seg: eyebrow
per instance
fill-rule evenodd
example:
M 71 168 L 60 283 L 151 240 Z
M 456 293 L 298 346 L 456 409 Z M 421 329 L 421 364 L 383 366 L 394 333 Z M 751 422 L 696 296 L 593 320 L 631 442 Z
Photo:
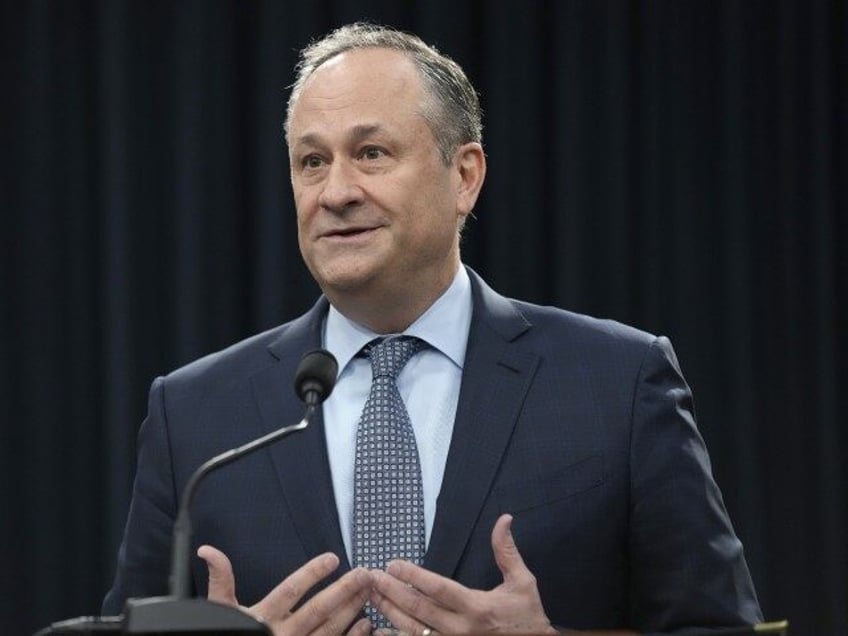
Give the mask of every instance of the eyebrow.
M 351 136 L 354 141 L 360 141 L 363 139 L 385 131 L 385 128 L 380 124 L 361 124 L 354 127 L 351 132 Z
M 358 124 L 351 129 L 348 134 L 351 140 L 355 143 L 369 137 L 386 131 L 386 128 L 380 124 L 375 123 L 373 124 Z M 323 145 L 320 134 L 314 133 L 308 133 L 301 136 L 295 141 L 295 145 L 319 146 Z

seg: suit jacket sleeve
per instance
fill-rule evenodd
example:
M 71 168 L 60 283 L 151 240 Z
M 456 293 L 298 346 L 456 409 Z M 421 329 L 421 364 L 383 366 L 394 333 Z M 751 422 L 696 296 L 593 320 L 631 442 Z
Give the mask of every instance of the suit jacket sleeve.
M 118 556 L 118 564 L 113 586 L 105 598 L 102 609 L 104 615 L 112 615 L 120 613 L 127 598 L 153 596 L 167 594 L 167 585 L 172 531 L 177 505 L 164 403 L 165 379 L 157 377 L 150 390 L 147 415 L 139 432 L 138 470 L 134 484 L 131 504 L 124 535 Z
M 741 544 L 733 530 L 718 488 L 712 477 L 709 458 L 703 441 L 695 425 L 692 395 L 683 377 L 668 339 L 658 338 L 650 347 L 640 370 L 633 396 L 631 440 L 631 520 L 629 533 L 631 612 L 632 625 L 640 630 L 669 632 L 687 626 L 705 627 L 757 622 L 762 619 Z

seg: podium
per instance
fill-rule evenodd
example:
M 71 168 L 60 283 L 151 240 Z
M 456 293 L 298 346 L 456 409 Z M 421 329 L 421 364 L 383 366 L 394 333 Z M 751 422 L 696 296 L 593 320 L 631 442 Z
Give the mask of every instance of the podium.
M 191 635 L 200 636 L 272 636 L 268 627 L 237 609 L 200 599 L 176 600 L 169 597 L 155 597 L 128 601 L 124 615 L 112 617 L 84 617 L 56 623 L 38 632 L 33 636 L 96 636 L 106 634 L 131 634 L 149 636 Z M 757 636 L 761 635 L 788 636 L 789 622 L 782 620 L 773 622 L 701 632 L 706 636 Z
M 269 628 L 238 609 L 197 598 L 176 600 L 170 596 L 128 600 L 123 615 L 108 617 L 83 617 L 55 623 L 35 634 L 35 636 L 77 636 L 113 634 L 131 634 L 139 636 L 174 636 L 178 635 L 207 636 L 272 636 Z

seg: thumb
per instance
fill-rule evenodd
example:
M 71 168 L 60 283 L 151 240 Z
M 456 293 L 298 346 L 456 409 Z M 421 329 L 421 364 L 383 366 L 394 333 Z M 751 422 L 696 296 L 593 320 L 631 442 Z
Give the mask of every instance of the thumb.
M 512 516 L 508 514 L 500 515 L 496 522 L 492 532 L 491 540 L 494 557 L 506 583 L 514 582 L 518 578 L 530 573 L 525 564 L 515 543 L 511 530 Z
M 208 570 L 208 600 L 237 608 L 238 604 L 235 593 L 235 582 L 232 567 L 228 558 L 224 553 L 209 545 L 202 545 L 196 554 L 206 562 Z

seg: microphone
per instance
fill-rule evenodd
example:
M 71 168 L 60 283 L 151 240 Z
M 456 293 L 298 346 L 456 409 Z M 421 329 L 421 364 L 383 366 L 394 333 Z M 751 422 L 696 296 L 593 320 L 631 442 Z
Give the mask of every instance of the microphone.
M 299 364 L 295 376 L 294 384 L 296 395 L 309 407 L 313 407 L 321 403 L 328 398 L 334 386 L 338 370 L 338 366 L 334 356 L 325 350 L 314 350 L 304 355 Z
M 130 599 L 126 602 L 123 616 L 109 617 L 82 617 L 56 623 L 38 632 L 36 636 L 103 633 L 149 636 L 162 633 L 175 634 L 207 634 L 247 636 L 251 634 L 269 636 L 271 632 L 266 625 L 237 609 L 199 598 L 188 599 L 190 587 L 191 528 L 190 507 L 199 484 L 209 473 L 307 426 L 316 408 L 331 394 L 339 368 L 334 357 L 326 350 L 315 350 L 304 355 L 297 368 L 294 384 L 295 393 L 307 406 L 301 422 L 280 429 L 216 456 L 201 465 L 191 476 L 183 492 L 173 532 L 173 538 L 169 596 Z
M 274 442 L 292 433 L 306 428 L 316 408 L 330 395 L 336 380 L 338 366 L 334 357 L 326 350 L 317 350 L 305 354 L 298 365 L 294 385 L 295 392 L 306 405 L 306 411 L 300 422 L 280 429 L 212 458 L 197 468 L 188 481 L 182 495 L 173 534 L 169 596 L 128 600 L 125 606 L 123 634 L 191 633 L 240 634 L 260 634 L 271 635 L 267 626 L 236 609 L 198 598 L 189 598 L 190 584 L 191 537 L 192 533 L 190 510 L 194 495 L 201 481 L 210 473 Z
M 170 595 L 178 600 L 188 598 L 190 587 L 190 554 L 192 529 L 190 515 L 190 508 L 196 491 L 201 481 L 210 473 L 244 456 L 262 448 L 292 433 L 306 428 L 316 407 L 330 395 L 336 380 L 338 365 L 334 357 L 325 350 L 314 350 L 304 355 L 299 363 L 295 376 L 294 386 L 296 394 L 307 406 L 305 414 L 300 422 L 279 429 L 271 433 L 214 457 L 203 464 L 192 474 L 182 494 L 176 522 L 174 526 L 173 537 L 170 580 Z

